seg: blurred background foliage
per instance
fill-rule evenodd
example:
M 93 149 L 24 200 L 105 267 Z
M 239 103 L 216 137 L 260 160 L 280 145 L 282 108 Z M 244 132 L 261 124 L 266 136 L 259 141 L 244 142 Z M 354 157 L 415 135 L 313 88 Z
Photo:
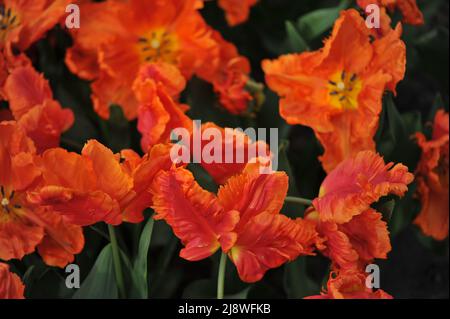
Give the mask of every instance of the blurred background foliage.
M 413 172 L 421 153 L 411 137 L 414 132 L 423 131 L 430 135 L 430 123 L 437 108 L 449 108 L 449 76 L 448 72 L 449 42 L 449 2 L 445 0 L 418 0 L 418 4 L 424 14 L 426 23 L 420 27 L 405 25 L 403 37 L 407 47 L 407 70 L 405 78 L 398 86 L 398 96 L 385 95 L 379 130 L 376 137 L 379 152 L 388 160 L 405 163 Z M 299 52 L 320 48 L 340 10 L 356 4 L 350 0 L 262 0 L 252 10 L 248 23 L 232 28 L 227 26 L 223 13 L 214 1 L 207 1 L 202 13 L 208 23 L 239 48 L 240 53 L 250 59 L 252 66 L 252 78 L 258 82 L 265 82 L 260 61 L 291 52 Z M 196 297 L 214 298 L 219 255 L 200 262 L 189 262 L 177 257 L 181 245 L 164 222 L 154 222 L 149 218 L 141 225 L 124 224 L 119 227 L 118 238 L 122 251 L 129 297 L 142 298 Z M 423 236 L 411 222 L 419 211 L 419 203 L 413 196 L 415 184 L 404 198 L 394 202 L 387 198 L 378 207 L 389 221 L 393 249 L 386 261 L 377 261 L 381 268 L 381 287 L 396 298 L 449 298 L 449 259 L 448 240 L 437 242 Z M 243 127 L 279 128 L 280 142 L 279 169 L 287 171 L 290 177 L 290 194 L 314 199 L 325 175 L 317 159 L 322 151 L 311 130 L 300 126 L 290 127 L 279 117 L 277 95 L 265 88 L 265 101 L 259 112 L 240 117 L 232 116 L 221 109 L 210 85 L 198 79 L 192 79 L 181 98 L 191 106 L 190 117 L 204 121 L 212 121 L 222 126 Z M 75 125 L 63 137 L 61 146 L 78 153 L 86 140 L 95 138 L 117 151 L 126 147 L 140 151 L 136 122 L 126 122 L 120 109 L 113 106 L 112 117 L 107 121 L 99 119 L 92 109 L 89 84 L 70 73 L 64 63 L 65 50 L 71 45 L 71 39 L 62 28 L 57 27 L 27 52 L 36 67 L 49 79 L 56 98 L 66 107 L 70 107 L 76 115 Z M 81 269 L 82 287 L 78 291 L 65 288 L 65 270 L 48 267 L 34 254 L 15 264 L 15 269 L 24 276 L 28 298 L 62 297 L 67 298 L 117 298 L 117 294 L 106 225 L 100 224 L 85 228 L 86 246 L 75 262 Z M 234 266 L 227 267 L 225 295 L 236 298 L 299 298 L 318 293 L 327 279 L 329 263 L 324 257 L 317 256 L 300 258 L 278 269 L 269 271 L 261 282 L 249 285 L 240 281 Z M 191 168 L 201 185 L 211 190 L 218 188 L 201 168 L 193 164 Z M 284 207 L 283 212 L 291 217 L 302 216 L 304 208 L 290 204 Z M 401 17 L 394 15 L 394 23 Z

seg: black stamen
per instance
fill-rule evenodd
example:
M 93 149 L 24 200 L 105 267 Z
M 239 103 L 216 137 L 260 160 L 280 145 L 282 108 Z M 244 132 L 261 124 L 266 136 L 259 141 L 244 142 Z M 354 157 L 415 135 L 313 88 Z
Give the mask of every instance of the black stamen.
M 5 197 L 5 194 L 3 186 L 0 186 L 0 190 L 2 197 Z
M 355 74 L 354 73 L 350 79 L 350 80 L 352 83 L 355 79 L 356 81 L 357 75 Z
M 137 40 L 142 43 L 146 43 L 148 40 L 145 38 L 141 37 Z
M 345 80 L 346 76 L 346 74 L 344 70 L 341 75 L 341 79 L 344 80 Z
M 22 207 L 21 206 L 16 204 L 15 206 L 14 204 L 14 208 L 17 209 L 21 209 Z
M 15 192 L 14 189 L 11 193 L 9 198 L 12 199 L 14 196 Z
M 337 85 L 336 82 L 330 80 L 329 83 L 330 84 L 336 86 Z
M 337 91 L 333 91 L 328 94 L 332 95 L 336 95 L 339 93 Z
M 344 101 L 346 98 L 346 96 L 344 95 L 338 100 L 340 101 Z

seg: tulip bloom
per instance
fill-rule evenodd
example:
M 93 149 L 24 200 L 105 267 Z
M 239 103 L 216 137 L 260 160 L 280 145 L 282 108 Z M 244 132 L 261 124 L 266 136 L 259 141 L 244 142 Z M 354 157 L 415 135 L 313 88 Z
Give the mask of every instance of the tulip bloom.
M 109 149 L 95 140 L 91 140 L 84 147 L 81 155 L 61 149 L 50 149 L 43 153 L 42 157 L 43 185 L 36 191 L 29 195 L 29 199 L 34 203 L 48 206 L 62 214 L 64 218 L 74 224 L 84 226 L 102 221 L 114 225 L 119 224 L 123 221 L 137 223 L 143 220 L 142 212 L 151 205 L 151 196 L 148 190 L 149 186 L 157 172 L 162 169 L 169 169 L 172 165 L 170 157 L 170 145 L 156 145 L 142 158 L 132 150 L 124 150 L 119 154 L 115 154 Z
M 200 260 L 210 256 L 220 249 L 228 255 L 237 268 L 240 278 L 246 282 L 255 282 L 261 279 L 268 269 L 275 268 L 302 255 L 312 254 L 317 237 L 313 222 L 300 219 L 292 220 L 279 213 L 283 205 L 288 186 L 288 176 L 283 172 L 261 175 L 259 171 L 259 164 L 249 164 L 241 174 L 231 177 L 219 190 L 217 196 L 201 188 L 188 170 L 181 168 L 160 172 L 155 179 L 152 187 L 155 219 L 164 219 L 172 228 L 176 236 L 181 239 L 185 247 L 179 252 L 182 258 L 192 261 Z
M 313 205 L 305 219 L 316 221 L 319 234 L 324 240 L 319 249 L 333 261 L 333 265 L 340 269 L 357 269 L 371 262 L 376 258 L 386 258 L 391 246 L 386 222 L 382 220 L 382 215 L 369 206 L 384 196 L 392 194 L 402 197 L 407 190 L 407 185 L 412 182 L 413 176 L 404 165 L 398 164 L 394 166 L 393 163 L 385 164 L 383 160 L 379 155 L 369 151 L 361 152 L 338 165 L 325 179 L 320 189 L 319 197 L 313 200 Z
M 0 254 L 0 259 L 4 260 L 19 259 L 35 251 L 36 247 L 47 265 L 63 267 L 74 260 L 74 255 L 80 253 L 84 245 L 84 239 L 81 227 L 76 226 L 62 220 L 58 212 L 42 205 L 36 205 L 28 200 L 28 193 L 34 190 L 42 181 L 42 172 L 39 166 L 40 160 L 37 156 L 33 142 L 26 136 L 20 126 L 13 122 L 1 122 L 0 127 Z
M 38 40 L 60 20 L 65 13 L 66 6 L 72 2 L 69 0 L 56 0 L 52 1 L 44 0 L 24 0 L 20 1 L 12 0 L 4 0 L 0 2 L 0 48 L 8 47 L 12 45 L 22 51 L 25 51 L 30 45 Z
M 24 299 L 24 291 L 25 287 L 22 282 L 19 276 L 11 272 L 8 265 L 0 262 L 0 299 Z
M 373 289 L 366 287 L 366 282 L 367 274 L 363 272 L 353 271 L 342 271 L 340 272 L 331 272 L 327 285 L 327 290 L 316 296 L 307 297 L 306 299 L 392 299 L 392 296 L 380 289 L 374 291 Z
M 364 9 L 371 4 L 375 4 L 381 7 L 385 7 L 391 12 L 395 11 L 397 8 L 401 13 L 403 17 L 403 22 L 407 24 L 416 25 L 424 25 L 424 18 L 422 13 L 417 5 L 416 0 L 356 0 L 359 6 Z
M 312 128 L 325 150 L 321 159 L 324 169 L 329 172 L 345 159 L 364 150 L 375 150 L 374 136 L 378 127 L 379 117 L 382 107 L 382 97 L 386 88 L 394 92 L 396 85 L 404 77 L 406 58 L 405 44 L 399 39 L 402 32 L 401 24 L 384 36 L 372 41 L 371 31 L 366 27 L 364 20 L 356 10 L 351 9 L 342 12 L 335 24 L 330 38 L 326 40 L 323 48 L 318 51 L 285 55 L 274 61 L 265 60 L 262 64 L 269 87 L 281 96 L 280 107 L 281 116 L 290 124 L 302 124 Z
M 101 3 L 82 3 L 80 7 L 83 14 L 83 27 L 73 31 L 74 45 L 67 53 L 66 62 L 71 71 L 85 79 L 92 80 L 93 100 L 95 111 L 103 118 L 109 118 L 109 106 L 114 103 L 120 105 L 128 119 L 134 119 L 138 114 L 138 102 L 131 88 L 142 64 L 164 62 L 176 66 L 187 80 L 196 75 L 213 84 L 221 67 L 220 44 L 213 38 L 213 31 L 205 22 L 198 11 L 203 3 L 197 0 L 169 0 L 157 1 L 135 0 L 125 1 L 109 0 Z
M 5 98 L 9 103 L 9 107 L 14 118 L 21 127 L 23 127 L 26 133 L 34 142 L 40 154 L 46 149 L 59 146 L 60 135 L 72 126 L 74 119 L 73 112 L 69 109 L 63 109 L 57 101 L 53 99 L 53 95 L 49 83 L 30 65 L 18 67 L 12 70 L 5 82 L 3 89 Z
M 422 155 L 416 172 L 417 176 L 418 194 L 422 204 L 422 208 L 414 223 L 419 226 L 423 233 L 437 240 L 444 240 L 448 235 L 449 207 L 449 115 L 440 109 L 436 114 L 434 122 L 432 139 L 427 141 L 425 136 L 421 133 L 416 134 L 417 140 L 419 145 L 422 150 Z

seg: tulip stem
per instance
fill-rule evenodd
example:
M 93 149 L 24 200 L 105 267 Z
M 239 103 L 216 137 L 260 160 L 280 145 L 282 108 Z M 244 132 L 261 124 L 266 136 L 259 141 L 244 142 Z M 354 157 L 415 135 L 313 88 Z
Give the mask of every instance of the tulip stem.
M 223 252 L 222 252 L 220 260 L 218 276 L 217 295 L 217 299 L 221 300 L 222 299 L 224 298 L 224 291 L 225 277 L 227 258 L 227 254 Z
M 312 205 L 312 201 L 308 199 L 298 197 L 288 196 L 285 198 L 285 202 L 288 202 L 295 203 L 308 206 Z
M 116 281 L 119 293 L 119 297 L 121 298 L 125 298 L 126 296 L 125 291 L 125 287 L 123 274 L 119 247 L 114 227 L 113 226 L 108 224 L 109 235 L 112 249 L 113 261 L 115 272 Z

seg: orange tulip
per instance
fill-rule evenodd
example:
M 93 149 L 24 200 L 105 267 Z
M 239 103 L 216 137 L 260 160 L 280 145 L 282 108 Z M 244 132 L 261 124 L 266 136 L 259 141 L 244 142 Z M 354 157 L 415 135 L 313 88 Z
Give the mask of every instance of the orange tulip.
M 72 2 L 69 0 L 23 0 L 19 1 L 13 0 L 4 0 L 0 2 L 0 48 L 11 46 L 15 47 L 24 52 L 30 45 L 38 40 L 59 21 L 65 14 L 66 6 Z
M 118 104 L 123 108 L 125 116 L 130 120 L 138 116 L 138 102 L 131 88 L 142 64 L 163 62 L 175 65 L 187 80 L 196 75 L 210 82 L 214 81 L 221 67 L 220 44 L 213 38 L 213 31 L 205 22 L 198 11 L 203 2 L 196 0 L 165 0 L 161 1 L 131 0 L 126 2 L 114 0 L 109 0 L 101 3 L 82 2 L 80 7 L 83 14 L 83 27 L 72 31 L 75 44 L 67 53 L 66 62 L 71 71 L 85 79 L 94 80 L 92 85 L 94 108 L 101 117 L 109 118 L 109 105 Z
M 436 114 L 434 122 L 432 139 L 427 141 L 425 136 L 421 133 L 416 134 L 417 140 L 419 145 L 422 150 L 422 155 L 416 172 L 419 197 L 422 203 L 422 208 L 414 223 L 418 225 L 424 234 L 432 237 L 437 240 L 443 240 L 448 236 L 449 206 L 449 115 L 440 109 Z
M 382 215 L 370 206 L 384 196 L 391 194 L 402 196 L 407 190 L 407 185 L 412 182 L 413 176 L 404 165 L 398 164 L 394 166 L 392 162 L 386 165 L 380 156 L 370 151 L 361 152 L 338 165 L 325 179 L 320 189 L 319 197 L 313 200 L 313 206 L 307 214 L 306 219 L 315 221 L 320 235 L 324 240 L 319 249 L 333 261 L 333 265 L 340 269 L 358 269 L 378 258 L 385 259 L 391 248 L 387 223 L 382 220 Z
M 3 89 L 5 97 L 9 102 L 9 106 L 16 121 L 25 130 L 27 135 L 33 140 L 39 153 L 49 148 L 58 146 L 61 134 L 73 125 L 74 119 L 73 112 L 69 109 L 63 109 L 57 101 L 53 99 L 53 95 L 48 82 L 30 65 L 18 67 L 12 70 L 5 82 Z
M 121 154 L 116 154 L 95 140 L 91 140 L 84 147 L 81 155 L 70 153 L 62 149 L 50 149 L 43 153 L 42 158 L 43 184 L 38 190 L 29 195 L 29 199 L 34 203 L 48 206 L 62 214 L 64 218 L 74 224 L 84 226 L 103 221 L 113 225 L 119 224 L 123 221 L 137 223 L 143 220 L 142 212 L 151 205 L 151 196 L 148 190 L 153 178 L 160 169 L 169 169 L 172 165 L 170 157 L 170 145 L 156 145 L 142 158 L 131 150 L 122 151 Z
M 25 287 L 22 282 L 19 276 L 11 272 L 8 265 L 0 262 L 0 299 L 24 299 L 24 293 Z
M 84 238 L 81 228 L 62 220 L 58 212 L 41 205 L 36 205 L 28 200 L 28 192 L 32 192 L 41 181 L 41 170 L 39 166 L 40 159 L 36 156 L 34 144 L 25 134 L 18 124 L 14 122 L 1 122 L 0 127 L 0 255 L 1 260 L 20 259 L 24 256 L 33 252 L 37 248 L 47 265 L 63 267 L 74 260 L 74 255 L 79 253 L 84 245 Z
M 317 238 L 313 222 L 300 219 L 292 220 L 279 213 L 284 201 L 288 186 L 288 176 L 280 171 L 263 175 L 259 174 L 259 164 L 249 164 L 242 174 L 230 178 L 225 185 L 220 188 L 217 196 L 201 188 L 187 169 L 180 168 L 162 172 L 157 176 L 152 187 L 155 215 L 155 219 L 164 219 L 172 228 L 176 236 L 181 239 L 185 247 L 180 253 L 181 257 L 191 261 L 201 260 L 210 256 L 220 249 L 228 255 L 237 268 L 240 278 L 246 282 L 255 282 L 261 279 L 268 269 L 275 268 L 302 255 L 312 254 Z
M 301 124 L 311 127 L 326 150 L 321 158 L 324 169 L 329 172 L 343 160 L 364 150 L 376 150 L 373 138 L 378 127 L 383 92 L 388 89 L 394 92 L 397 83 L 404 77 L 406 47 L 400 39 L 402 29 L 400 25 L 383 37 L 371 41 L 371 32 L 366 26 L 364 20 L 355 9 L 342 11 L 340 18 L 336 21 L 330 38 L 326 40 L 323 48 L 318 51 L 286 55 L 274 61 L 265 60 L 262 64 L 269 87 L 281 96 L 280 107 L 281 116 L 290 124 Z

